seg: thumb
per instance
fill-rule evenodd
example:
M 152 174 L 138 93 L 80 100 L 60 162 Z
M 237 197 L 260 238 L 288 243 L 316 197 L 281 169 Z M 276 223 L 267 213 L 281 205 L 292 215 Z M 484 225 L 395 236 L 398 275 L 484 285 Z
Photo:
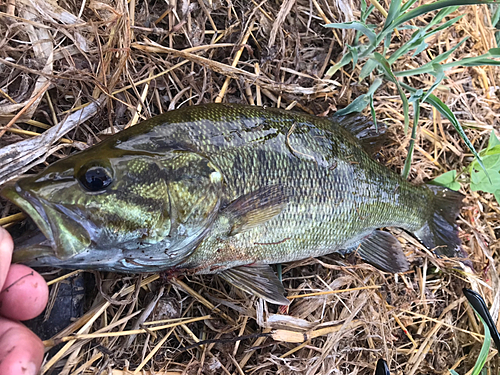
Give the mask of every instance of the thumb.
M 3 286 L 9 270 L 12 256 L 13 246 L 13 242 L 11 237 L 9 233 L 5 229 L 0 226 L 0 289 L 1 291 Z

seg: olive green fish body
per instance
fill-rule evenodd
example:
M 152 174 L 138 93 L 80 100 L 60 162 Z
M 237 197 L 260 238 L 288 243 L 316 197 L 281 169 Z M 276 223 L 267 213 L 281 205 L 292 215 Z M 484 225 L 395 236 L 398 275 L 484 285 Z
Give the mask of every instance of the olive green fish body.
M 271 263 L 286 262 L 340 251 L 352 248 L 364 237 L 380 227 L 401 227 L 413 232 L 424 225 L 433 209 L 428 204 L 434 194 L 427 186 L 414 186 L 368 156 L 357 140 L 343 128 L 329 119 L 323 119 L 282 111 L 235 107 L 223 108 L 217 106 L 210 108 L 215 113 L 209 117 L 215 125 L 221 120 L 220 129 L 211 134 L 222 133 L 218 141 L 209 140 L 202 143 L 201 150 L 223 174 L 224 185 L 222 207 L 244 195 L 256 192 L 266 186 L 281 186 L 289 190 L 285 198 L 286 204 L 280 213 L 263 224 L 232 236 L 226 236 L 220 222 L 225 218 L 217 220 L 210 233 L 186 262 L 178 267 L 203 269 L 205 273 L 250 263 Z M 193 120 L 195 130 L 203 128 L 203 124 Z
M 32 264 L 129 272 L 149 272 L 173 270 L 201 273 L 217 273 L 234 267 L 285 262 L 336 252 L 358 251 L 363 259 L 384 269 L 396 272 L 408 268 L 398 242 L 389 234 L 375 229 L 385 227 L 399 227 L 413 233 L 429 248 L 441 246 L 440 254 L 454 256 L 462 254 L 454 220 L 460 206 L 461 195 L 438 187 L 414 186 L 374 160 L 365 152 L 358 139 L 343 127 L 343 121 L 363 124 L 364 119 L 333 120 L 280 110 L 236 105 L 211 104 L 184 108 L 158 116 L 119 133 L 91 148 L 55 163 L 37 176 L 24 178 L 1 193 L 31 216 L 46 238 L 46 242 L 18 250 L 18 258 Z M 237 284 L 242 275 L 227 270 L 227 279 Z M 266 296 L 266 292 L 255 291 L 253 285 L 238 287 Z M 274 277 L 263 268 L 257 268 L 259 272 Z

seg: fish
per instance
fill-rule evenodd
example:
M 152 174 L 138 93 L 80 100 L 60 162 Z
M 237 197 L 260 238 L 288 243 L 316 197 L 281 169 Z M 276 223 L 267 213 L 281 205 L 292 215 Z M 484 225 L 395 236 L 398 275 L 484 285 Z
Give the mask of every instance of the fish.
M 397 227 L 407 231 L 438 256 L 464 257 L 456 221 L 462 205 L 463 195 L 443 187 L 426 184 L 414 185 L 372 158 L 367 150 L 380 142 L 381 136 L 371 120 L 359 115 L 323 117 L 278 109 L 232 104 L 206 104 L 177 109 L 152 118 L 120 132 L 87 149 L 55 162 L 39 174 L 24 177 L 4 187 L 0 194 L 16 205 L 32 219 L 43 235 L 40 241 L 16 248 L 14 260 L 28 265 L 134 273 L 165 272 L 170 275 L 187 274 L 217 274 L 238 288 L 276 304 L 288 305 L 284 288 L 270 265 L 336 253 L 343 255 L 353 253 L 383 271 L 396 273 L 408 271 L 409 264 L 399 240 L 383 228 Z

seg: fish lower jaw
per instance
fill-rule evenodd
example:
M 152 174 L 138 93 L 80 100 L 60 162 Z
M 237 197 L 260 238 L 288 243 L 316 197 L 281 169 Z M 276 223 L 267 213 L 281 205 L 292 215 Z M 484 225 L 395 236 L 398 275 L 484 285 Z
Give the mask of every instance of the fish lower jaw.
M 20 188 L 17 183 L 14 185 L 9 185 L 2 190 L 0 194 L 20 208 L 26 215 L 30 217 L 43 234 L 47 240 L 51 243 L 51 247 L 54 248 L 55 246 L 53 232 L 48 223 L 48 220 L 45 213 L 38 200 L 29 192 Z

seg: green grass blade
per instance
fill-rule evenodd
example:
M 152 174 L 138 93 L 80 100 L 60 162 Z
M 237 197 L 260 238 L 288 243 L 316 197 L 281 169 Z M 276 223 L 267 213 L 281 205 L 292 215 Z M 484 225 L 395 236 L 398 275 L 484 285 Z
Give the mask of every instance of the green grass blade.
M 426 100 L 432 93 L 445 77 L 444 69 L 443 69 L 441 65 L 437 64 L 435 64 L 435 69 L 434 74 L 436 78 L 435 82 L 433 84 L 426 93 L 422 99 L 422 102 L 425 102 Z
M 384 29 L 383 27 L 384 31 L 388 25 L 389 26 L 393 21 L 395 19 L 401 15 L 401 9 L 400 11 L 401 5 L 401 0 L 391 0 L 386 20 L 384 24 Z
M 361 0 L 361 12 L 360 21 L 365 24 L 368 17 L 371 13 L 373 11 L 374 7 L 372 4 L 368 8 L 365 0 Z M 361 33 L 357 30 L 354 40 L 354 45 L 358 44 Z
M 498 2 L 498 0 L 439 0 L 429 4 L 422 5 L 396 18 L 391 24 L 388 28 L 389 29 L 397 28 L 400 25 L 405 23 L 410 20 L 430 12 L 448 7 L 469 5 L 486 4 L 494 4 Z
M 374 59 L 378 62 L 385 74 L 387 78 L 395 84 L 397 88 L 403 104 L 404 120 L 404 127 L 406 133 L 409 125 L 409 107 L 408 100 L 399 82 L 392 72 L 390 65 L 384 56 L 376 52 L 374 54 Z
M 369 104 L 369 95 L 365 94 L 364 94 L 355 98 L 349 105 L 342 109 L 337 111 L 335 115 L 341 116 L 346 115 L 352 113 L 358 113 L 364 110 Z
M 354 70 L 357 64 L 358 60 L 358 48 L 347 45 L 352 55 L 352 60 L 353 70 Z
M 382 81 L 380 78 L 376 78 L 372 84 L 369 88 L 366 94 L 361 95 L 357 97 L 346 107 L 336 112 L 336 115 L 341 116 L 349 114 L 354 112 L 358 113 L 364 110 L 373 100 L 373 95 L 380 85 L 381 85 Z
M 497 3 L 496 5 L 496 9 L 494 9 L 494 5 L 490 5 L 490 9 L 494 11 L 493 15 L 491 19 L 491 24 L 492 22 L 493 27 L 496 27 L 500 20 L 500 7 Z
M 375 129 L 378 133 L 378 127 L 374 105 L 373 95 L 371 95 L 370 98 L 370 110 L 372 118 L 375 128 Z
M 413 102 L 414 112 L 413 124 L 411 137 L 407 155 L 402 173 L 403 178 L 407 179 L 410 171 L 414 148 L 416 136 L 416 131 L 420 115 L 420 99 L 416 98 Z
M 428 32 L 426 32 L 428 28 L 427 26 L 413 33 L 412 38 L 391 55 L 391 56 L 388 60 L 392 65 L 397 59 L 411 50 L 418 47 L 425 42 L 426 39 L 436 33 L 448 28 L 455 23 L 465 15 L 461 15 L 450 20 L 435 28 Z M 454 10 L 458 7 L 453 7 Z
M 467 37 L 463 39 L 448 51 L 438 56 L 428 63 L 423 65 L 419 68 L 411 69 L 394 73 L 396 77 L 414 76 L 415 75 L 433 72 L 435 69 L 433 65 L 438 64 L 446 59 L 458 48 L 469 38 Z M 443 67 L 448 64 L 442 64 Z M 457 61 L 453 63 L 458 63 Z M 459 65 L 461 64 L 456 64 Z
M 370 75 L 374 69 L 375 69 L 378 64 L 375 60 L 371 59 L 369 59 L 363 66 L 359 75 L 359 81 L 361 81 Z
M 474 57 L 465 58 L 457 61 L 442 65 L 445 70 L 446 70 L 459 65 L 468 67 L 485 65 L 500 66 L 500 61 L 496 60 L 492 60 L 492 58 L 500 58 L 500 48 L 492 48 L 486 53 L 482 55 Z
M 477 159 L 482 168 L 484 169 L 484 165 L 479 155 L 465 133 L 461 125 L 458 120 L 450 109 L 438 98 L 432 94 L 427 97 L 426 101 L 434 107 L 446 118 L 451 122 L 455 129 L 459 134 L 462 139 L 469 149 Z
M 385 36 L 384 41 L 384 46 L 382 55 L 385 56 L 390 45 L 392 36 L 392 33 L 389 33 Z
M 458 10 L 459 6 L 456 6 L 452 7 L 447 7 L 440 10 L 434 17 L 428 25 L 424 27 L 427 31 L 433 27 L 438 24 L 446 17 L 452 13 Z M 455 21 L 448 25 L 450 26 L 455 22 L 457 21 Z M 445 23 L 447 23 L 453 20 L 450 20 Z M 463 16 L 458 16 L 460 17 L 464 16 L 462 15 Z
M 487 325 L 483 319 L 471 305 L 471 306 L 482 323 L 484 328 L 484 332 L 485 338 L 479 354 L 472 372 L 472 375 L 477 375 L 481 374 L 482 369 L 483 369 L 487 359 L 490 347 L 491 341 L 491 336 L 490 331 Z
M 339 23 L 332 23 L 324 25 L 324 27 L 330 28 L 343 29 L 353 29 L 361 32 L 365 35 L 366 35 L 369 40 L 371 45 L 376 46 L 377 36 L 373 31 L 369 29 L 367 25 L 361 22 L 357 21 L 351 21 L 353 22 Z
M 407 11 L 414 3 L 418 1 L 419 0 L 410 0 L 408 1 L 404 4 L 403 5 L 401 9 L 401 13 L 403 13 Z
M 465 133 L 461 125 L 458 120 L 450 109 L 438 98 L 432 94 L 427 97 L 426 102 L 430 104 L 434 107 L 439 111 L 441 115 L 448 119 L 452 124 L 466 145 L 476 158 L 481 167 L 486 173 L 486 169 L 480 156 L 477 152 Z
M 353 60 L 353 56 L 351 51 L 349 51 L 343 56 L 341 60 L 331 67 L 329 69 L 326 73 L 326 76 L 331 76 L 336 73 L 339 69 L 346 65 Z

